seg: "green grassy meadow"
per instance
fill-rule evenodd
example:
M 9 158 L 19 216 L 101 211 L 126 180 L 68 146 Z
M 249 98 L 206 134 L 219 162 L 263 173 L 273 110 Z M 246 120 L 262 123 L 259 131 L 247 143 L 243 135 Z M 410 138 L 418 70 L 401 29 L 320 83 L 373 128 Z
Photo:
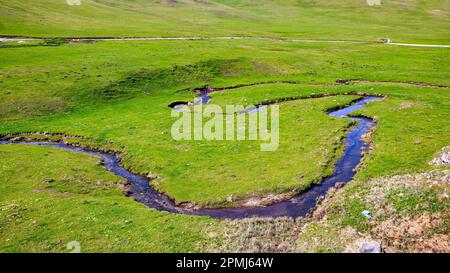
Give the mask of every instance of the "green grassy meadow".
M 377 201 L 357 199 L 380 185 L 376 181 L 394 176 L 448 170 L 448 166 L 438 167 L 429 164 L 438 151 L 449 144 L 450 121 L 450 48 L 398 47 L 374 43 L 306 43 L 253 39 L 231 40 L 129 41 L 102 41 L 71 43 L 64 40 L 50 39 L 46 41 L 0 42 L 0 136 L 7 138 L 17 133 L 46 132 L 82 136 L 87 140 L 72 139 L 73 143 L 121 152 L 124 167 L 136 173 L 158 175 L 151 185 L 168 195 L 178 203 L 189 202 L 202 207 L 234 207 L 247 198 L 303 190 L 333 172 L 333 165 L 342 153 L 344 136 L 352 125 L 351 120 L 327 116 L 327 110 L 345 105 L 365 94 L 384 96 L 383 100 L 372 103 L 354 114 L 372 117 L 378 124 L 370 136 L 371 152 L 366 154 L 351 186 L 335 198 L 326 201 L 324 208 L 331 220 L 325 223 L 312 218 L 306 231 L 289 241 L 298 244 L 288 251 L 343 251 L 342 246 L 334 247 L 305 245 L 317 236 L 327 241 L 335 235 L 320 231 L 323 225 L 337 233 L 349 226 L 377 238 L 375 229 L 368 228 L 359 214 L 360 210 L 377 206 Z M 380 6 L 369 7 L 364 1 L 349 0 L 327 1 L 254 1 L 82 1 L 81 6 L 69 6 L 63 1 L 9 1 L 0 2 L 0 35 L 55 37 L 263 36 L 307 39 L 376 41 L 387 37 L 401 42 L 450 43 L 449 1 L 386 1 Z M 228 222 L 204 217 L 180 215 L 150 209 L 122 194 L 125 181 L 102 168 L 99 158 L 50 148 L 20 144 L 0 145 L 0 252 L 68 252 L 66 245 L 72 241 L 79 241 L 83 252 L 198 252 L 211 250 L 211 245 L 220 244 L 223 251 L 250 251 L 226 246 Z M 223 106 L 229 104 L 251 105 L 287 98 L 298 98 L 280 103 L 280 146 L 275 152 L 260 152 L 261 141 L 174 141 L 170 133 L 173 122 L 168 105 L 175 101 L 193 101 L 195 94 L 185 89 L 204 86 L 223 87 L 253 83 L 266 83 L 212 93 L 211 103 Z M 448 190 L 445 185 L 434 192 L 418 186 L 412 189 L 422 194 L 419 201 L 398 194 L 398 187 L 387 188 L 386 197 L 399 212 L 409 208 L 411 218 L 422 217 L 425 212 L 416 208 L 418 203 L 439 207 L 439 219 L 448 222 L 448 199 L 433 198 Z M 338 84 L 339 79 L 365 80 Z M 245 221 L 233 223 L 241 228 L 249 224 Z M 321 98 L 307 98 L 313 95 L 328 95 Z M 412 252 L 415 248 L 394 248 Z M 413 84 L 425 83 L 442 87 Z M 386 217 L 396 215 L 391 210 Z M 381 217 L 374 221 L 387 221 Z
M 341 0 L 337 1 L 317 0 L 254 1 L 250 0 L 239 1 L 231 0 L 205 1 L 175 0 L 152 1 L 144 0 L 129 1 L 123 0 L 116 1 L 108 0 L 95 1 L 91 0 L 81 0 L 81 5 L 68 6 L 65 0 L 49 0 L 31 1 L 7 0 L 0 4 L 1 17 L 0 34 L 49 37 L 137 37 L 160 36 L 164 37 L 177 36 L 266 36 L 317 39 L 367 40 L 374 41 L 389 37 L 395 41 L 410 42 L 414 41 L 444 43 L 448 42 L 450 2 L 446 0 L 424 1 L 387 0 L 380 6 L 368 6 L 365 0 Z
M 131 252 L 135 250 L 154 252 L 188 252 L 196 249 L 200 251 L 207 240 L 202 232 L 203 227 L 215 222 L 211 219 L 173 215 L 152 210 L 124 196 L 120 189 L 122 181 L 99 166 L 99 159 L 92 157 L 59 150 L 25 145 L 7 145 L 2 147 L 0 152 L 2 160 L 1 165 L 2 180 L 0 192 L 2 198 L 0 219 L 1 241 L 0 252 L 70 252 L 66 245 L 73 241 L 81 242 L 81 252 Z

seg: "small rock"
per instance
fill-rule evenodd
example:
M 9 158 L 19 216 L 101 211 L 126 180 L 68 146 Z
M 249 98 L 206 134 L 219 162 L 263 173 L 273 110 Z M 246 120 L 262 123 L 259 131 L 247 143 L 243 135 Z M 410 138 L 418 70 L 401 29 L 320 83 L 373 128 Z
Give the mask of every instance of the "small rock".
M 151 173 L 149 173 L 148 172 L 147 177 L 149 180 L 154 180 L 160 177 L 156 175 Z
M 372 218 L 371 213 L 371 212 L 367 210 L 363 210 L 365 211 L 362 211 L 362 215 L 368 219 L 371 219 Z
M 124 194 L 126 197 L 129 197 L 134 193 L 130 190 L 126 190 L 125 189 Z
M 450 166 L 450 146 L 446 146 L 448 147 L 444 147 L 439 155 L 432 160 L 431 163 L 433 165 L 443 165 Z
M 375 242 L 366 242 L 361 245 L 361 253 L 381 253 L 381 246 L 379 243 Z
M 229 195 L 226 200 L 228 201 L 226 202 L 233 202 L 234 200 L 234 196 L 233 195 Z
M 346 253 L 382 253 L 382 248 L 380 243 L 369 238 L 360 238 L 346 246 L 345 250 L 343 251 Z

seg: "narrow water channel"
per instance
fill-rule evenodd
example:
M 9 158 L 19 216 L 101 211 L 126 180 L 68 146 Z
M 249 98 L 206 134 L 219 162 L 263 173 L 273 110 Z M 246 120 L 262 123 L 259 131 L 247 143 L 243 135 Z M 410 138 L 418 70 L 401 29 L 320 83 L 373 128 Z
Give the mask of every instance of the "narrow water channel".
M 141 175 L 134 174 L 123 168 L 116 156 L 111 154 L 86 150 L 76 147 L 69 146 L 61 143 L 39 142 L 13 142 L 33 145 L 51 147 L 99 157 L 102 159 L 104 167 L 111 172 L 126 179 L 131 185 L 131 197 L 149 207 L 162 211 L 166 211 L 176 213 L 194 215 L 207 215 L 214 218 L 225 219 L 233 219 L 260 216 L 258 217 L 279 217 L 284 216 L 293 217 L 306 216 L 315 206 L 317 199 L 325 195 L 329 189 L 335 186 L 339 182 L 345 183 L 351 181 L 355 174 L 354 169 L 361 161 L 363 150 L 368 148 L 361 138 L 370 128 L 374 126 L 374 122 L 370 119 L 358 117 L 353 117 L 347 116 L 352 112 L 364 107 L 369 102 L 382 99 L 378 97 L 372 97 L 366 96 L 359 101 L 345 108 L 335 111 L 329 113 L 330 116 L 348 118 L 358 121 L 357 125 L 348 132 L 346 137 L 344 154 L 336 163 L 334 167 L 334 172 L 331 176 L 327 177 L 319 184 L 314 185 L 298 195 L 290 199 L 264 207 L 248 208 L 250 207 L 234 208 L 206 209 L 197 210 L 182 208 L 175 205 L 173 201 L 165 195 L 159 193 L 150 186 L 148 178 Z M 0 141 L 0 144 L 11 144 L 11 141 Z M 208 98 L 202 98 L 202 103 L 208 103 Z

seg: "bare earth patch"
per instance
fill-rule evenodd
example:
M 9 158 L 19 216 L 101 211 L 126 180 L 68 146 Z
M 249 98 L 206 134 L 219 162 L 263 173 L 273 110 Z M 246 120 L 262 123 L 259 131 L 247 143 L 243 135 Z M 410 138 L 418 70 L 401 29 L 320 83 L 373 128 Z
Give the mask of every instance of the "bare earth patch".
M 294 219 L 288 218 L 257 218 L 228 221 L 223 221 L 223 230 L 213 235 L 220 238 L 221 243 L 211 247 L 209 251 L 258 252 L 417 252 L 450 252 L 450 204 L 449 200 L 450 182 L 450 170 L 435 170 L 425 173 L 400 175 L 391 177 L 375 179 L 368 181 L 354 181 L 339 189 L 330 190 L 327 196 L 310 217 Z M 370 211 L 370 218 L 363 215 L 364 210 Z
M 442 148 L 441 152 L 439 152 L 437 156 L 429 163 L 432 165 L 443 165 L 450 166 L 450 146 L 449 146 Z
M 221 241 L 220 244 L 212 246 L 208 251 L 217 252 L 247 252 L 251 253 L 272 252 L 295 252 L 295 244 L 293 243 L 303 223 L 302 219 L 296 220 L 284 217 L 282 218 L 250 218 L 239 220 L 225 221 L 225 226 L 222 230 L 220 235 L 214 234 L 220 236 L 223 240 L 216 240 L 217 242 Z

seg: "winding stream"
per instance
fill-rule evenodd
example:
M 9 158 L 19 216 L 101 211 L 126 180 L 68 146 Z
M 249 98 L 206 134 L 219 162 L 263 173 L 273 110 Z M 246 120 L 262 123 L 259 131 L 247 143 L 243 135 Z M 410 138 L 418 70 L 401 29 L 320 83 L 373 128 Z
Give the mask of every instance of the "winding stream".
M 347 135 L 345 148 L 343 156 L 337 161 L 334 167 L 334 173 L 330 176 L 325 178 L 321 184 L 315 184 L 305 191 L 290 199 L 264 207 L 248 208 L 250 207 L 234 208 L 204 209 L 197 210 L 178 207 L 170 198 L 163 194 L 160 194 L 149 185 L 149 179 L 141 175 L 136 175 L 121 167 L 119 160 L 116 155 L 100 152 L 90 151 L 60 143 L 42 142 L 19 142 L 23 144 L 51 147 L 99 157 L 102 159 L 104 167 L 109 171 L 126 179 L 131 185 L 131 197 L 149 207 L 162 211 L 166 211 L 176 213 L 194 215 L 207 215 L 214 218 L 225 219 L 223 218 L 234 219 L 258 216 L 263 217 L 279 217 L 284 216 L 293 217 L 306 216 L 315 206 L 317 199 L 325 195 L 329 189 L 333 187 L 339 182 L 345 183 L 351 181 L 355 173 L 354 169 L 360 162 L 362 158 L 362 151 L 368 148 L 366 144 L 361 140 L 361 136 L 369 130 L 375 124 L 371 119 L 359 117 L 353 117 L 347 116 L 352 112 L 364 107 L 369 102 L 382 99 L 378 97 L 371 97 L 367 96 L 349 106 L 329 113 L 330 116 L 339 117 L 343 117 L 358 121 L 357 125 L 350 130 Z M 200 103 L 207 103 L 209 99 L 209 95 L 203 95 Z M 18 142 L 5 141 L 0 141 L 0 144 L 9 144 Z

